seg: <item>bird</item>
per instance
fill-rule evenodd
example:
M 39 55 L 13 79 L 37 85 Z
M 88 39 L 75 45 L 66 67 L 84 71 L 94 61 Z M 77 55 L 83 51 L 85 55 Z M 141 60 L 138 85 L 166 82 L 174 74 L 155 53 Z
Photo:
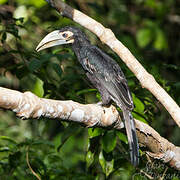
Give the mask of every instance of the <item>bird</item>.
M 72 26 L 66 26 L 56 30 L 52 31 L 43 38 L 36 48 L 38 52 L 44 49 L 59 45 L 70 44 L 72 45 L 72 49 L 77 57 L 78 61 L 82 66 L 84 70 L 86 75 L 92 84 L 99 92 L 101 96 L 101 101 L 103 106 L 108 106 L 113 100 L 116 104 L 122 111 L 129 146 L 131 163 L 136 167 L 139 163 L 139 149 L 138 140 L 136 132 L 135 123 L 132 113 L 134 106 L 131 93 L 128 86 L 125 76 L 117 62 L 99 48 L 96 46 L 91 44 L 85 33 L 79 28 Z

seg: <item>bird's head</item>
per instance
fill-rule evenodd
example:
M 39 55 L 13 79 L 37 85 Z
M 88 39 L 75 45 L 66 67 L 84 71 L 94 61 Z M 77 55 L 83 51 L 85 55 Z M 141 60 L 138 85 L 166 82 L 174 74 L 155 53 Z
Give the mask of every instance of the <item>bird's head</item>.
M 60 29 L 61 30 L 56 30 L 46 35 L 38 45 L 36 48 L 37 51 L 40 51 L 47 48 L 59 45 L 68 44 L 72 44 L 76 42 L 77 40 L 82 41 L 89 41 L 86 36 L 79 28 L 68 26 L 65 27 Z

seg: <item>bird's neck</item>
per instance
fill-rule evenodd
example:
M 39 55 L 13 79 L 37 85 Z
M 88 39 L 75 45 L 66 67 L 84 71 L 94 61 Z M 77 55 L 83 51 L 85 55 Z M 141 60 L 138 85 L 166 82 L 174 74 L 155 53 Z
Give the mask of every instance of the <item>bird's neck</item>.
M 80 38 L 75 38 L 75 40 L 73 44 L 72 43 L 72 48 L 75 49 L 80 49 L 84 46 L 86 46 L 90 45 L 90 44 L 89 40 L 84 37 L 83 38 L 79 37 Z
M 77 39 L 76 39 L 72 45 L 72 48 L 79 60 L 81 59 L 80 56 L 80 52 L 83 47 L 87 46 L 91 45 L 90 44 L 89 40 L 88 40 L 84 38 L 79 38 Z

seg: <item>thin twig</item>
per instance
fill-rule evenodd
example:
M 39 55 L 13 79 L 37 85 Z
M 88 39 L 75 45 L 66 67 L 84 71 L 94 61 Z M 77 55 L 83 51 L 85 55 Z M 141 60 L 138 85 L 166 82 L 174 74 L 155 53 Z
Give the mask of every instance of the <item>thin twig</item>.
M 39 180 L 41 180 L 41 179 L 38 175 L 32 168 L 29 161 L 29 145 L 27 148 L 26 157 L 26 161 L 29 168 L 33 175 Z

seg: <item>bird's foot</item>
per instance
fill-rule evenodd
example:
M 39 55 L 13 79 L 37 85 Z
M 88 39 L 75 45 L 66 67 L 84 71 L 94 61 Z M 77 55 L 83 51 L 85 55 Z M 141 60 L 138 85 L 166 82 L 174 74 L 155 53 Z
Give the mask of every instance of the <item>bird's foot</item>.
M 96 122 L 90 125 L 85 126 L 88 128 L 98 127 L 96 126 L 100 124 L 99 122 Z
M 103 102 L 101 101 L 100 101 L 96 103 L 98 106 L 103 106 Z
M 97 105 L 103 107 L 101 106 L 108 107 L 110 106 L 110 103 L 106 104 L 108 103 L 103 103 L 102 101 L 98 101 L 100 102 L 96 103 Z

